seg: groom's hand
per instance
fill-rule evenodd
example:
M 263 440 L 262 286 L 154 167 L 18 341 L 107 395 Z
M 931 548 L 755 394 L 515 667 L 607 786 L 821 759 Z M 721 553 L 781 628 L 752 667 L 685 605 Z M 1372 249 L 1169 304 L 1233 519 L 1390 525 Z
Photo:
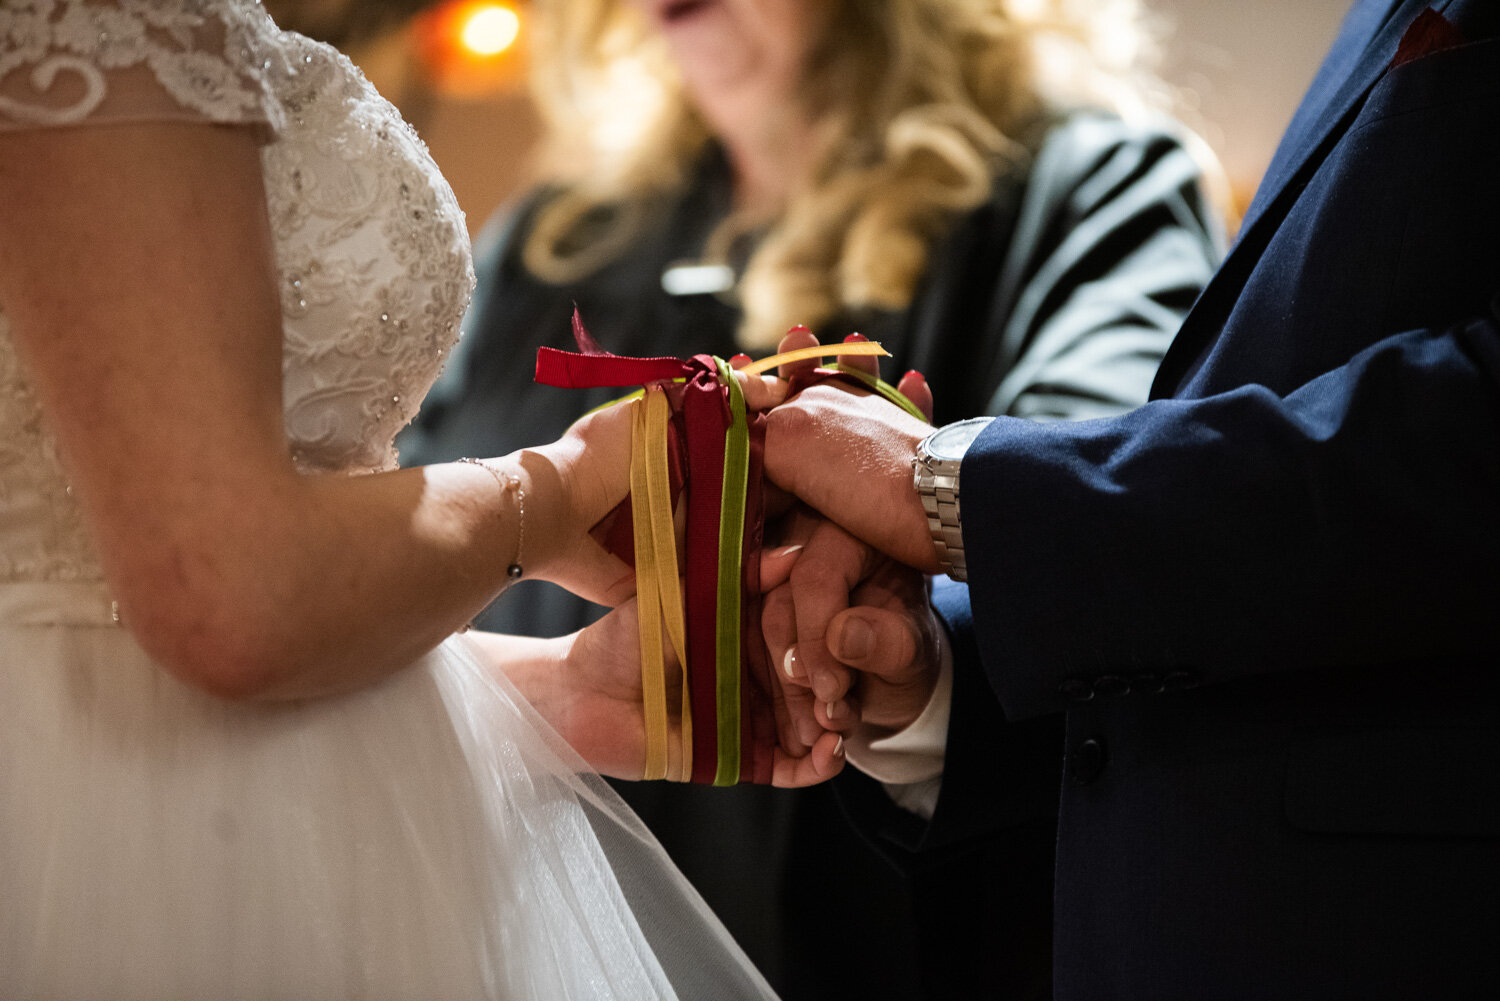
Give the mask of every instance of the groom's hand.
M 762 627 L 773 662 L 782 665 L 788 704 L 796 703 L 799 688 L 804 701 L 812 701 L 813 725 L 847 732 L 859 725 L 894 733 L 912 723 L 929 702 L 939 673 L 939 628 L 927 599 L 925 579 L 917 572 L 888 559 L 830 522 L 796 513 L 784 540 L 801 547 L 794 553 L 766 561 Z
M 924 511 L 913 485 L 913 461 L 917 444 L 934 429 L 877 395 L 836 383 L 824 383 L 804 390 L 767 414 L 765 472 L 769 480 L 852 533 L 898 561 L 929 573 L 939 570 Z M 896 387 L 930 414 L 931 394 L 921 376 L 909 372 Z M 817 342 L 803 330 L 789 334 L 780 347 L 783 351 Z M 788 378 L 811 363 L 784 368 L 781 374 Z M 862 366 L 868 371 L 875 361 L 867 359 Z

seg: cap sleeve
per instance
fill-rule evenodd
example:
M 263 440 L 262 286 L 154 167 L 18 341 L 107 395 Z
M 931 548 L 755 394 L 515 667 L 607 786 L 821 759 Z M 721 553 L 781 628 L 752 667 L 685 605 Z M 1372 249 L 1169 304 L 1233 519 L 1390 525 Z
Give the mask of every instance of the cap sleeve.
M 0 130 L 149 121 L 201 121 L 230 124 L 258 124 L 279 132 L 283 117 L 271 83 L 280 68 L 279 31 L 256 0 L 7 0 L 0 8 Z

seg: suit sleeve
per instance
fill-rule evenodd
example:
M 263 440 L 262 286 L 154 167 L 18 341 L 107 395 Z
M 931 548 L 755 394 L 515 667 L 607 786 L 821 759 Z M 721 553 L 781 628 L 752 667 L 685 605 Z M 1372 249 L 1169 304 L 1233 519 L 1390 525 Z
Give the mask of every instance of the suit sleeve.
M 978 648 L 993 688 L 1011 719 L 1053 712 L 1097 697 L 1227 681 L 1248 675 L 1500 651 L 1493 611 L 1500 606 L 1500 408 L 1500 302 L 1498 297 L 1483 314 L 1448 329 L 1415 330 L 1387 338 L 1283 397 L 1255 384 L 1199 399 L 1160 399 L 1114 419 L 1050 425 L 1001 418 L 976 441 L 963 465 L 964 530 Z

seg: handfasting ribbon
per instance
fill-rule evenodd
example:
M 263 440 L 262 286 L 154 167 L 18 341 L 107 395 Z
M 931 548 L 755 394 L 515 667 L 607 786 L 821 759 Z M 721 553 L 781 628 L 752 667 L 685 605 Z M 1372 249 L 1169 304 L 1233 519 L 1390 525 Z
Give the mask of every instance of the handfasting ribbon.
M 680 665 L 686 665 L 687 659 L 682 593 L 678 578 L 678 564 L 667 449 L 670 408 L 666 395 L 659 387 L 653 387 L 644 397 L 645 421 L 647 507 L 654 554 L 655 578 L 645 584 L 658 590 L 661 613 L 669 640 Z M 683 768 L 684 759 L 690 758 L 690 737 L 680 738 L 675 768 L 671 768 L 672 758 L 669 745 L 669 778 L 676 781 L 686 781 L 690 772 Z M 681 720 L 684 727 L 691 727 L 691 712 Z M 638 591 L 641 585 L 638 561 Z M 665 677 L 665 664 L 660 670 Z
M 827 368 L 842 375 L 854 378 L 869 389 L 924 423 L 930 419 L 911 400 L 893 386 L 873 375 L 843 363 L 835 363 Z
M 684 387 L 681 410 L 688 469 L 686 544 L 687 560 L 685 579 L 687 596 L 688 672 L 693 723 L 692 782 L 711 785 L 717 773 L 718 735 L 716 684 L 717 660 L 717 632 L 718 556 L 726 430 L 730 421 L 717 367 L 703 367 Z
M 748 364 L 736 370 L 751 376 L 759 375 L 786 364 L 816 358 L 855 356 L 890 356 L 888 352 L 875 341 L 855 341 L 838 344 L 820 344 L 780 353 Z
M 595 354 L 580 354 L 543 346 L 538 349 L 535 377 L 537 383 L 565 388 L 622 387 L 662 380 L 675 380 L 691 377 L 694 363 L 674 358 L 631 358 L 602 352 Z M 809 359 L 850 356 L 890 356 L 877 342 L 862 341 L 812 346 L 774 355 L 749 364 L 737 370 L 749 376 L 759 375 L 785 364 Z
M 646 777 L 729 785 L 743 781 L 770 782 L 777 736 L 772 699 L 776 682 L 764 650 L 754 641 L 760 601 L 758 570 L 764 512 L 761 487 L 764 414 L 747 415 L 743 392 L 725 361 L 701 354 L 686 362 L 675 358 L 630 358 L 604 353 L 587 333 L 575 311 L 574 332 L 582 353 L 538 349 L 537 382 L 572 388 L 645 385 L 633 395 L 631 485 L 629 535 L 610 537 L 609 548 L 636 564 L 643 701 L 646 724 Z M 828 357 L 888 354 L 873 341 L 803 348 L 764 359 L 739 370 L 753 376 L 791 362 Z M 921 414 L 905 397 L 875 377 L 843 364 L 801 375 L 796 382 L 842 375 L 887 398 L 912 414 Z M 681 735 L 673 745 L 666 693 L 666 652 L 662 629 L 682 665 Z M 679 578 L 672 495 L 674 462 L 680 463 L 686 499 L 685 596 Z
M 714 780 L 714 785 L 733 785 L 739 782 L 741 763 L 741 639 L 740 626 L 741 604 L 741 563 L 743 548 L 744 515 L 749 457 L 749 443 L 743 392 L 726 362 L 716 359 L 721 380 L 729 392 L 730 423 L 725 432 L 722 499 L 718 545 L 717 631 L 716 684 L 718 740 L 718 767 Z
M 650 517 L 648 457 L 652 444 L 647 437 L 646 406 L 636 403 L 632 417 L 631 497 L 637 584 L 638 633 L 641 665 L 643 710 L 645 727 L 646 757 L 643 778 L 648 781 L 667 777 L 669 729 L 665 689 L 665 668 L 661 631 L 660 576 Z M 647 400 L 660 392 L 646 394 Z
M 676 358 L 662 357 L 637 359 L 614 355 L 603 351 L 584 327 L 579 311 L 575 308 L 572 318 L 572 331 L 580 352 L 568 352 L 544 346 L 538 349 L 534 381 L 542 384 L 566 388 L 586 388 L 643 385 L 659 380 L 669 380 L 686 375 L 687 364 Z

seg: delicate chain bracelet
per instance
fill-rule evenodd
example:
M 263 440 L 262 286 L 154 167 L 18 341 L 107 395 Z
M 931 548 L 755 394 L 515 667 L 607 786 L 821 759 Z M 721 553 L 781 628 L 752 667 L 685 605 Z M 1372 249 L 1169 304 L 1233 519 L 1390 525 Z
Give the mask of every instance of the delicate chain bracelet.
M 502 495 L 513 490 L 517 495 L 518 529 L 515 558 L 508 566 L 506 572 L 507 578 L 511 581 L 519 580 L 524 574 L 522 559 L 524 542 L 524 517 L 525 491 L 519 476 L 503 474 L 481 459 L 473 457 L 461 457 L 458 461 L 478 466 L 491 474 L 501 489 Z

